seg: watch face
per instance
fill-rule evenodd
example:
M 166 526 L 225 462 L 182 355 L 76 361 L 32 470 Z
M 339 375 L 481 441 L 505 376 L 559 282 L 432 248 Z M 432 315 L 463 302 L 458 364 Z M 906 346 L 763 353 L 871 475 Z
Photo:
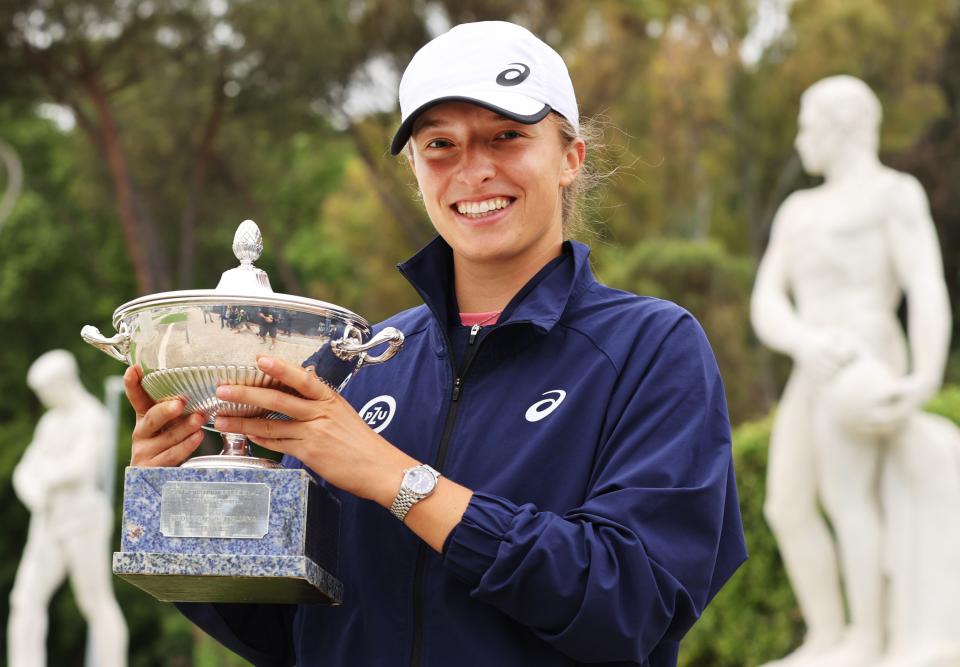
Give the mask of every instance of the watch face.
M 436 479 L 429 471 L 419 468 L 414 468 L 406 473 L 404 481 L 404 486 L 410 490 L 418 494 L 426 494 L 433 490 L 436 484 Z

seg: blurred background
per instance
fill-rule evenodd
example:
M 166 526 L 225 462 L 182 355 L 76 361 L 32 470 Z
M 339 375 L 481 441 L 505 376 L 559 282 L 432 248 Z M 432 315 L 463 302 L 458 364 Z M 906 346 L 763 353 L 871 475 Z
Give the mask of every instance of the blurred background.
M 748 325 L 748 297 L 774 212 L 789 193 L 817 182 L 804 174 L 792 147 L 800 93 L 823 76 L 845 72 L 866 80 L 883 102 L 882 160 L 919 178 L 927 190 L 941 243 L 955 320 L 960 289 L 960 3 L 955 0 L 528 0 L 287 0 L 278 3 L 249 0 L 6 0 L 0 7 L 0 182 L 7 194 L 0 204 L 0 511 L 5 530 L 0 546 L 0 626 L 6 628 L 7 601 L 30 516 L 11 491 L 10 477 L 43 410 L 24 382 L 29 363 L 50 348 L 66 348 L 76 353 L 87 388 L 102 398 L 105 377 L 123 372 L 121 365 L 81 342 L 78 331 L 86 323 L 110 332 L 113 308 L 136 296 L 171 289 L 214 288 L 221 272 L 235 264 L 229 247 L 238 222 L 251 217 L 262 227 L 266 249 L 261 262 L 277 290 L 337 302 L 374 322 L 419 300 L 394 267 L 434 235 L 403 159 L 389 156 L 388 144 L 398 120 L 396 90 L 403 67 L 419 46 L 454 23 L 500 17 L 526 25 L 560 51 L 570 68 L 583 114 L 594 119 L 603 137 L 589 150 L 606 178 L 590 199 L 585 233 L 597 272 L 610 285 L 674 300 L 693 312 L 707 329 L 726 379 L 745 522 L 752 557 L 685 640 L 680 663 L 700 667 L 752 665 L 784 654 L 802 638 L 802 624 L 761 510 L 770 416 L 790 364 L 761 348 Z M 116 592 L 130 628 L 131 665 L 241 665 L 166 606 L 117 579 Z M 83 664 L 85 628 L 67 586 L 51 605 L 50 665 Z M 945 387 L 930 409 L 960 420 L 960 355 L 955 342 Z M 132 411 L 124 405 L 116 479 L 128 459 Z M 5 660 L 5 635 L 0 635 L 0 661 Z

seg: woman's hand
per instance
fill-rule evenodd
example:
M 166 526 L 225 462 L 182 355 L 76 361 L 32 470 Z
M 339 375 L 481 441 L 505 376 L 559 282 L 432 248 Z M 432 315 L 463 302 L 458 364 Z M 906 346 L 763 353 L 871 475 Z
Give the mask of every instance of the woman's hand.
M 373 500 L 386 507 L 391 505 L 398 491 L 403 469 L 416 465 L 417 461 L 402 452 L 372 430 L 360 417 L 351 405 L 312 371 L 270 356 L 262 355 L 256 361 L 260 370 L 298 392 L 300 397 L 275 389 L 232 385 L 218 387 L 217 396 L 220 400 L 250 404 L 291 417 L 292 421 L 227 417 L 218 417 L 215 425 L 218 430 L 244 434 L 263 447 L 294 456 L 330 483 L 356 496 Z
M 202 443 L 203 435 L 200 428 L 205 418 L 199 414 L 183 415 L 184 404 L 180 399 L 176 399 L 155 403 L 142 387 L 143 373 L 139 366 L 132 366 L 124 373 L 124 386 L 126 395 L 136 414 L 136 424 L 132 436 L 131 466 L 157 467 L 161 466 L 172 467 L 180 465 Z

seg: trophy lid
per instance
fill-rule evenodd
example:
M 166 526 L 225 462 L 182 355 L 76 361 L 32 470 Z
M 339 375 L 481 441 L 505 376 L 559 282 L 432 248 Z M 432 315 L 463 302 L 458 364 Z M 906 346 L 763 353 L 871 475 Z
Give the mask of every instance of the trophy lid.
M 238 304 L 249 304 L 270 308 L 284 308 L 341 318 L 363 329 L 369 330 L 369 323 L 358 315 L 337 305 L 314 299 L 273 292 L 267 273 L 253 264 L 262 255 L 263 242 L 260 230 L 255 221 L 247 219 L 240 224 L 235 233 L 232 246 L 233 252 L 240 265 L 224 272 L 216 288 L 212 290 L 181 290 L 146 295 L 123 304 L 114 311 L 113 323 L 116 327 L 123 318 L 133 313 L 155 308 L 189 303 L 212 306 Z

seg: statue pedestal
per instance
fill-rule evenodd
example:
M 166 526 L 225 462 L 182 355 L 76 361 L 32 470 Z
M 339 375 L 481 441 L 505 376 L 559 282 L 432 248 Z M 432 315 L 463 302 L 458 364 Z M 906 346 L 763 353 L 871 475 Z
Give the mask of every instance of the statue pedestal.
M 338 604 L 342 598 L 342 583 L 336 578 L 339 529 L 339 501 L 302 469 L 208 468 L 150 468 L 128 467 L 125 472 L 121 550 L 113 555 L 113 572 L 160 600 L 179 602 L 268 602 L 281 603 L 314 602 Z

